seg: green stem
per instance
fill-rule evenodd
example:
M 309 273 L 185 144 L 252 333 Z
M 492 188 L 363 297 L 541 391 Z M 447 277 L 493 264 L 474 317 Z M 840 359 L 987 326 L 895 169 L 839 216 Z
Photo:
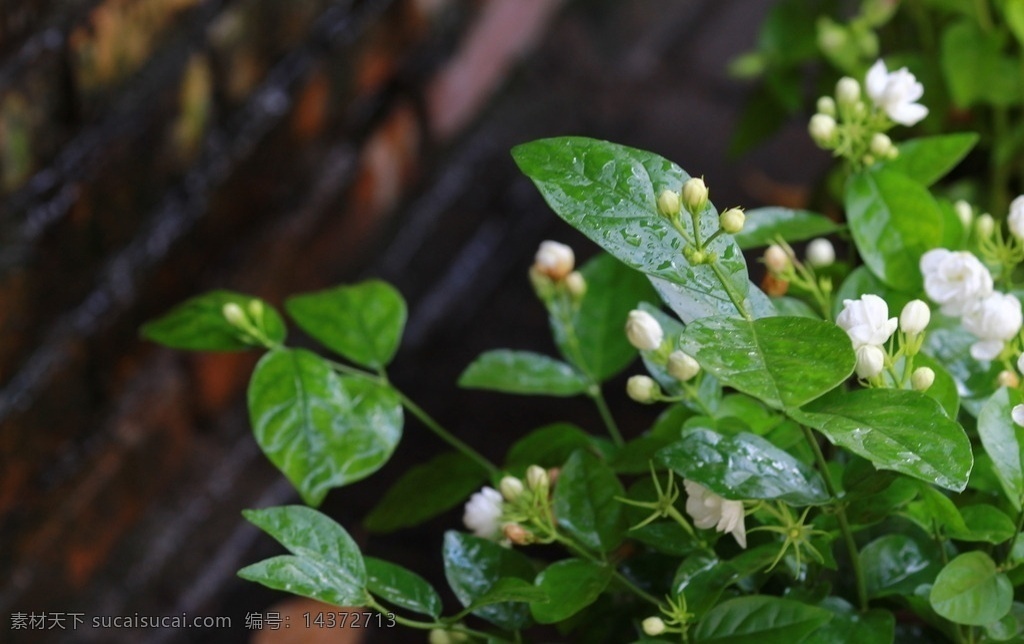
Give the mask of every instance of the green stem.
M 593 388 L 595 392 L 591 396 L 597 407 L 611 437 L 616 446 L 623 446 L 624 440 L 599 386 L 595 384 Z
M 410 628 L 425 630 L 441 629 L 464 634 L 487 641 L 497 640 L 504 642 L 511 642 L 512 640 L 490 633 L 479 631 L 457 624 L 448 624 L 440 621 L 428 622 L 406 618 L 398 615 L 378 603 L 371 597 L 366 605 L 387 617 L 393 619 L 397 623 Z
M 1022 510 L 1019 512 L 1016 527 L 1016 534 L 1020 535 L 1024 529 L 1024 504 L 1022 504 Z M 1003 565 L 1005 566 L 1009 564 L 1012 555 L 1014 542 L 1012 540 L 1003 559 Z
M 739 314 L 747 321 L 752 321 L 753 318 L 744 305 L 742 296 L 738 293 L 721 267 L 716 261 L 709 264 L 709 265 L 721 283 L 727 295 Z
M 837 490 L 828 468 L 828 464 L 815 437 L 809 428 L 802 425 L 801 427 L 807 440 L 813 452 L 828 492 L 833 500 L 833 504 L 850 558 L 855 577 L 859 605 L 861 612 L 866 612 L 868 608 L 868 599 L 864 574 L 862 569 L 858 550 L 846 514 L 844 506 L 838 499 Z
M 610 563 L 595 556 L 570 538 L 555 531 L 550 535 L 557 541 L 563 545 L 572 552 L 577 555 L 603 567 L 607 567 L 612 566 L 612 577 L 637 596 L 649 602 L 658 607 L 662 606 L 660 600 L 637 586 L 630 580 L 613 567 Z
M 485 457 L 444 428 L 397 388 L 393 388 L 402 404 L 428 428 L 440 438 L 485 469 L 494 478 L 500 474 L 500 470 Z

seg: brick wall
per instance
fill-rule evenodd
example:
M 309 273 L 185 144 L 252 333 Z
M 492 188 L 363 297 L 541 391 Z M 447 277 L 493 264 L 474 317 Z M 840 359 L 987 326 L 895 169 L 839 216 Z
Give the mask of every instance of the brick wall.
M 0 6 L 0 577 L 0 620 L 14 612 L 159 610 L 203 607 L 213 576 L 232 577 L 235 564 L 215 560 L 240 521 L 234 510 L 226 517 L 217 508 L 290 500 L 290 492 L 259 459 L 237 403 L 254 359 L 245 355 L 181 356 L 136 340 L 137 326 L 184 298 L 214 286 L 250 291 L 276 303 L 291 292 L 322 286 L 357 270 L 394 221 L 394 207 L 483 108 L 510 68 L 544 30 L 561 2 L 557 0 L 71 0 L 17 0 Z M 210 550 L 183 552 L 178 537 L 203 524 Z M 54 633 L 36 633 L 34 639 L 58 639 Z

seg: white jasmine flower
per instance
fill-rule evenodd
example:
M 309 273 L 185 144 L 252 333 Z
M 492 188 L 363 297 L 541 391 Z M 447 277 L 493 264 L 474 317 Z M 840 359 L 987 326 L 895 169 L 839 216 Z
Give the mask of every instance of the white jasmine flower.
M 870 69 L 865 80 L 866 92 L 877 107 L 885 111 L 892 121 L 907 126 L 912 126 L 927 116 L 928 108 L 915 102 L 923 96 L 923 86 L 906 67 L 889 73 L 883 60 L 879 59 Z
M 1007 221 L 1010 232 L 1019 240 L 1024 240 L 1024 194 L 1017 197 L 1011 202 Z
M 930 321 L 930 310 L 927 304 L 921 300 L 916 299 L 907 303 L 902 310 L 899 319 L 899 328 L 907 335 L 912 337 L 918 335 L 924 331 Z
M 625 328 L 626 335 L 631 345 L 639 350 L 645 350 L 649 351 L 658 349 L 662 343 L 664 336 L 663 329 L 655 318 L 645 311 L 635 309 L 629 312 Z
M 1024 404 L 1018 404 L 1012 408 L 1011 413 L 1012 418 L 1015 423 L 1020 426 L 1024 426 Z
M 809 243 L 806 250 L 806 260 L 812 267 L 821 268 L 830 266 L 834 263 L 836 256 L 834 247 L 828 239 L 824 238 L 816 238 Z
M 500 536 L 501 527 L 500 522 L 502 514 L 502 494 L 493 488 L 485 486 L 478 492 L 473 494 L 466 504 L 463 519 L 464 524 L 478 537 L 495 540 Z
M 836 324 L 846 331 L 852 342 L 855 350 L 865 345 L 882 346 L 895 331 L 898 324 L 897 318 L 889 316 L 888 305 L 882 298 L 872 294 L 867 294 L 856 300 L 844 300 L 844 310 L 836 317 Z
M 541 243 L 535 257 L 534 267 L 541 273 L 554 280 L 559 281 L 566 277 L 573 270 L 575 261 L 574 253 L 571 247 L 554 241 L 547 240 Z
M 952 316 L 961 316 L 976 308 L 980 301 L 993 293 L 993 279 L 987 268 L 973 255 L 966 251 L 952 252 L 946 249 L 935 249 L 925 253 L 920 260 L 920 268 L 924 278 L 924 288 L 929 297 L 941 306 L 942 313 Z
M 964 328 L 979 338 L 979 341 L 971 346 L 970 353 L 976 360 L 991 360 L 997 357 L 1004 347 L 1005 342 L 1016 336 L 1024 322 L 1020 302 L 1015 296 L 996 292 L 990 295 L 979 303 L 978 307 L 963 317 L 962 324 Z
M 743 502 L 727 500 L 694 481 L 684 480 L 684 486 L 688 496 L 686 504 L 686 511 L 693 518 L 695 526 L 701 529 L 709 529 L 713 527 L 719 532 L 730 532 L 741 547 L 746 548 L 746 536 L 744 520 L 745 514 Z

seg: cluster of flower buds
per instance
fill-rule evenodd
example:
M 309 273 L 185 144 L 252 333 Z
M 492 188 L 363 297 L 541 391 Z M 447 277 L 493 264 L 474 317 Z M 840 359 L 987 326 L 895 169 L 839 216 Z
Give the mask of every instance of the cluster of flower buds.
M 706 239 L 701 238 L 699 219 L 709 205 L 709 190 L 702 178 L 692 177 L 684 182 L 679 193 L 669 189 L 664 190 L 657 196 L 656 204 L 659 215 L 670 221 L 687 242 L 683 250 L 684 255 L 690 264 L 696 265 L 714 262 L 717 258 L 715 253 L 707 249 L 707 245 L 721 234 L 736 234 L 742 231 L 746 217 L 742 209 L 737 207 L 727 209 L 719 214 L 718 223 L 718 230 Z M 683 211 L 689 213 L 692 221 L 692 237 L 684 229 L 680 221 L 680 216 Z
M 263 302 L 257 299 L 251 299 L 244 307 L 240 304 L 235 302 L 229 302 L 222 305 L 221 313 L 224 318 L 237 332 L 239 339 L 246 343 L 258 346 L 272 347 L 274 343 L 270 340 L 266 324 L 265 308 Z
M 541 243 L 535 255 L 534 262 L 529 271 L 530 280 L 539 298 L 547 303 L 560 294 L 564 294 L 578 303 L 586 293 L 587 285 L 582 273 L 575 270 L 575 254 L 570 246 L 554 241 L 548 240 Z
M 644 310 L 634 309 L 628 315 L 625 327 L 626 336 L 631 345 L 643 353 L 645 358 L 663 367 L 667 373 L 681 383 L 687 383 L 695 378 L 701 370 L 700 366 L 694 358 L 680 350 L 673 350 L 671 342 L 667 341 L 662 326 L 654 316 Z M 665 399 L 662 389 L 654 379 L 645 375 L 634 375 L 627 382 L 627 394 L 632 400 L 645 404 L 653 403 Z
M 844 300 L 844 310 L 836 317 L 836 324 L 846 332 L 850 339 L 856 354 L 856 372 L 859 378 L 874 386 L 885 386 L 881 376 L 887 366 L 892 366 L 898 357 L 903 356 L 910 360 L 919 353 L 924 341 L 924 332 L 930 321 L 931 313 L 927 304 L 920 300 L 912 300 L 904 306 L 898 318 L 889 316 L 888 304 L 875 294 L 866 294 L 856 300 Z M 924 391 L 932 386 L 936 374 L 930 367 L 920 367 L 903 376 L 902 382 L 906 382 L 907 375 L 913 390 Z M 900 345 L 896 354 L 892 356 L 885 346 L 898 328 L 900 332 Z M 900 384 L 901 380 L 894 377 L 894 382 Z
M 547 470 L 537 465 L 530 465 L 526 471 L 525 480 L 512 476 L 506 476 L 501 479 L 497 490 L 487 486 L 472 496 L 466 505 L 463 520 L 466 526 L 477 536 L 495 540 L 502 539 L 506 542 L 517 545 L 527 545 L 539 542 L 548 542 L 554 528 L 550 508 L 551 489 L 558 475 L 557 469 Z
M 837 83 L 834 98 L 829 96 L 821 97 L 817 103 L 817 112 L 809 121 L 808 130 L 813 140 L 824 149 L 833 151 L 834 156 L 846 158 L 855 167 L 869 166 L 877 161 L 895 158 L 899 151 L 885 132 L 896 124 L 911 126 L 923 119 L 928 113 L 927 108 L 917 103 L 923 94 L 923 87 L 905 67 L 890 73 L 881 59 L 870 68 L 865 80 L 864 89 L 869 101 L 863 100 L 861 84 L 855 78 L 843 77 Z
M 828 311 L 833 284 L 830 275 L 819 275 L 815 269 L 825 269 L 835 263 L 836 255 L 835 248 L 827 238 L 816 238 L 807 245 L 805 261 L 799 262 L 793 249 L 783 241 L 769 246 L 766 250 L 762 260 L 768 272 L 765 283 L 765 290 L 771 295 L 784 295 L 792 285 L 810 294 L 824 313 Z

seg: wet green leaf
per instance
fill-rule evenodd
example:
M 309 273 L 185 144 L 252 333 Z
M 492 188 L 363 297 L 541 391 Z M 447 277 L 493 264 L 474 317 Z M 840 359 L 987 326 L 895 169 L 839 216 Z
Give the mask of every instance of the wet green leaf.
M 864 572 L 866 588 L 870 597 L 875 598 L 896 595 L 912 594 L 919 585 L 933 581 L 940 568 L 939 564 L 928 550 L 910 536 L 902 534 L 888 534 L 871 542 L 861 550 L 861 562 Z
M 414 612 L 438 618 L 442 611 L 442 602 L 437 592 L 425 579 L 404 567 L 373 557 L 364 557 L 367 574 L 367 588 L 374 595 L 394 605 Z
M 299 326 L 326 347 L 356 363 L 374 369 L 384 367 L 391 361 L 399 345 L 407 316 L 405 300 L 393 287 L 383 281 L 372 280 L 349 286 L 344 286 L 292 297 L 286 303 L 286 309 Z
M 531 582 L 534 576 L 533 566 L 527 558 L 518 551 L 505 548 L 494 542 L 454 531 L 449 531 L 445 534 L 443 551 L 445 574 L 450 586 L 463 606 L 474 607 L 472 613 L 502 628 L 513 630 L 524 628 L 532 623 L 528 606 L 520 595 L 509 597 L 510 601 L 475 607 L 474 602 L 493 599 L 495 595 L 487 596 L 492 589 L 498 593 L 523 590 L 523 583 L 511 588 L 508 582 L 498 582 L 506 578 L 514 578 L 525 581 L 531 591 L 536 592 Z
M 978 419 L 977 430 L 985 451 L 990 457 L 994 471 L 1008 499 L 1019 511 L 1024 495 L 1024 429 L 1014 423 L 1011 414 L 1013 407 L 1024 402 L 1024 396 L 1019 389 L 1000 388 L 982 407 Z
M 877 468 L 894 470 L 954 491 L 962 491 L 966 486 L 973 462 L 970 442 L 963 428 L 955 421 L 947 417 L 937 401 L 919 392 L 888 389 L 859 389 L 815 401 L 803 409 L 790 412 L 794 419 L 823 433 L 831 442 L 871 461 Z
M 625 529 L 621 503 L 614 498 L 626 495 L 624 489 L 611 468 L 589 452 L 577 450 L 566 462 L 560 473 L 553 497 L 553 509 L 559 525 L 587 547 L 599 551 L 610 551 L 622 541 Z
M 611 569 L 591 562 L 579 559 L 569 559 L 553 563 L 540 573 L 535 580 L 535 585 L 545 593 L 549 601 L 542 603 L 531 603 L 530 609 L 535 621 L 544 624 L 552 624 L 569 618 L 594 602 L 606 588 L 611 578 Z
M 808 211 L 777 207 L 765 207 L 746 211 L 746 220 L 742 231 L 733 236 L 743 250 L 769 245 L 775 242 L 777 236 L 788 242 L 793 243 L 826 235 L 841 230 L 843 226 L 822 215 Z
M 526 351 L 494 350 L 483 354 L 467 367 L 460 377 L 458 383 L 462 388 L 493 390 L 508 393 L 534 395 L 567 396 L 577 395 L 586 391 L 588 383 L 572 366 L 544 355 Z
M 924 186 L 930 186 L 951 171 L 970 151 L 977 144 L 979 137 L 976 132 L 963 132 L 942 135 L 916 138 L 898 144 L 899 156 L 886 164 L 888 169 L 901 172 Z
M 259 583 L 270 588 L 289 592 L 339 606 L 365 606 L 367 602 L 367 575 L 363 558 L 356 543 L 342 527 L 322 513 L 304 506 L 284 506 L 259 510 L 243 510 L 245 518 L 271 536 L 293 554 L 270 558 L 244 568 L 237 573 L 242 578 Z
M 797 642 L 830 620 L 833 616 L 829 611 L 797 601 L 767 596 L 755 595 L 727 600 L 712 608 L 698 625 L 695 632 L 695 641 L 704 643 L 761 644 L 768 642 Z
M 830 498 L 819 475 L 811 468 L 759 436 L 743 433 L 727 437 L 709 430 L 696 429 L 685 432 L 682 438 L 658 453 L 658 461 L 684 478 L 695 481 L 724 498 L 736 500 L 756 499 L 773 500 L 778 499 L 794 505 L 818 505 L 827 503 Z
M 716 317 L 699 319 L 689 325 L 681 338 L 681 348 L 721 381 L 778 409 L 800 406 L 832 389 L 842 382 L 854 371 L 855 357 L 847 334 L 833 323 L 804 318 L 778 317 L 759 319 L 751 322 L 735 318 Z
M 275 309 L 264 301 L 243 294 L 221 290 L 217 290 L 190 299 L 174 308 L 162 317 L 144 324 L 139 332 L 144 338 L 175 349 L 198 351 L 239 351 L 261 346 L 255 339 L 244 340 L 238 329 L 230 324 L 223 315 L 224 304 L 235 303 L 247 311 L 253 302 L 257 302 L 261 313 L 263 330 L 272 342 L 283 343 L 286 336 L 286 329 L 283 321 Z

